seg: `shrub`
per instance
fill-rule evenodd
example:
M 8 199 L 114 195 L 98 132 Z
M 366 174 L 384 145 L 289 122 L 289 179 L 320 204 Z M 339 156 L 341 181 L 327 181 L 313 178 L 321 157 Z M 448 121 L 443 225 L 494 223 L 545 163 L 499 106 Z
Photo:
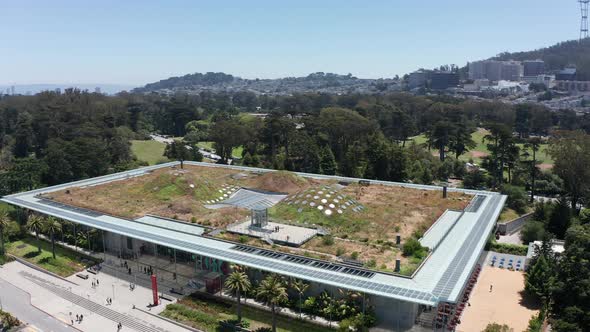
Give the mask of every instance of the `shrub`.
M 351 253 L 351 259 L 356 260 L 358 259 L 359 253 L 355 251 Z
M 345 252 L 344 248 L 340 247 L 338 247 L 336 251 L 336 256 L 342 256 Z
M 334 240 L 333 236 L 329 235 L 325 235 L 327 236 L 323 236 L 322 240 L 322 244 L 326 246 L 330 246 L 334 244 Z
M 541 240 L 545 232 L 543 223 L 538 221 L 531 220 L 526 222 L 520 233 L 520 238 L 524 245 L 537 240 Z
M 402 250 L 403 255 L 407 257 L 409 256 L 413 256 L 417 254 L 421 251 L 422 251 L 426 250 L 423 248 L 418 240 L 414 238 L 409 238 L 409 239 L 405 241 L 403 245 Z
M 540 314 L 538 314 L 530 318 L 529 323 L 526 332 L 541 332 L 542 328 L 543 320 Z
M 245 235 L 240 235 L 238 239 L 240 243 L 244 243 L 243 244 L 248 242 L 249 241 L 249 237 Z
M 486 327 L 482 332 L 513 332 L 514 330 L 509 327 L 509 326 L 505 324 L 501 325 L 497 323 L 489 323 Z
M 490 250 L 495 252 L 509 254 L 521 256 L 525 256 L 527 254 L 528 246 L 523 245 L 519 245 L 500 243 L 493 241 L 492 241 L 490 245 Z
M 525 191 L 520 187 L 519 187 L 506 184 L 502 186 L 501 193 L 508 196 L 507 201 L 507 206 L 511 208 L 520 214 L 525 213 L 527 205 L 527 195 Z
M 272 332 L 272 328 L 268 327 L 260 327 L 253 332 Z
M 194 223 L 198 222 L 197 221 L 196 217 L 194 216 L 191 217 L 191 222 Z
M 0 310 L 0 328 L 3 324 L 4 328 L 8 329 L 21 325 L 21 322 L 15 317 L 11 314 L 7 312 Z
M 375 259 L 371 259 L 367 262 L 367 266 L 370 268 L 375 268 L 376 266 L 376 261 Z

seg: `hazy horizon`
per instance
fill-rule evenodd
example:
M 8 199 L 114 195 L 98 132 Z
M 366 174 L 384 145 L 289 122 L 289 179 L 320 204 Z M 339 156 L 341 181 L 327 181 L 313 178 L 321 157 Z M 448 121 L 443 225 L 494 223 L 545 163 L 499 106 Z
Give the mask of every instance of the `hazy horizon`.
M 565 3 L 547 0 L 497 1 L 493 3 L 476 4 L 468 0 L 432 1 L 413 3 L 398 1 L 348 2 L 344 4 L 334 1 L 316 2 L 279 3 L 270 1 L 209 3 L 176 0 L 164 2 L 144 1 L 82 3 L 69 0 L 59 0 L 48 3 L 26 0 L 5 3 L 0 28 L 7 32 L 0 50 L 7 55 L 0 63 L 0 86 L 43 84 L 111 85 L 140 86 L 169 77 L 198 72 L 223 72 L 244 78 L 272 78 L 303 76 L 319 71 L 353 75 L 360 78 L 389 78 L 421 68 L 432 68 L 445 64 L 465 65 L 469 61 L 488 58 L 505 51 L 525 51 L 553 45 L 558 42 L 577 39 L 579 26 L 579 8 L 577 2 Z

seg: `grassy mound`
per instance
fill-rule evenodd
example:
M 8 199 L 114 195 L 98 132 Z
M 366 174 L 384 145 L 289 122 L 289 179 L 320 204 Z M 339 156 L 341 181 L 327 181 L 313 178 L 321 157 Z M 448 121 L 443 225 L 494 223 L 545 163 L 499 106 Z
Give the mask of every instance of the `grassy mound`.
M 299 176 L 294 173 L 286 171 L 279 171 L 277 172 L 268 172 L 253 179 L 252 187 L 258 189 L 274 192 L 296 193 L 309 185 L 308 180 Z

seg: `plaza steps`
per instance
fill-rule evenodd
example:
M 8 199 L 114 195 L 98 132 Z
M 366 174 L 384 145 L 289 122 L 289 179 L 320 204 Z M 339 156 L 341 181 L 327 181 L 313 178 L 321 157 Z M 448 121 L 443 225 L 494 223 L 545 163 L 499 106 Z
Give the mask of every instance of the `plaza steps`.
M 42 287 L 62 298 L 91 312 L 104 317 L 116 323 L 122 323 L 124 328 L 130 328 L 137 331 L 144 332 L 164 332 L 167 330 L 147 325 L 128 315 L 121 313 L 99 304 L 84 297 L 73 293 L 42 278 L 36 276 L 25 272 L 26 273 L 22 273 L 25 278 Z

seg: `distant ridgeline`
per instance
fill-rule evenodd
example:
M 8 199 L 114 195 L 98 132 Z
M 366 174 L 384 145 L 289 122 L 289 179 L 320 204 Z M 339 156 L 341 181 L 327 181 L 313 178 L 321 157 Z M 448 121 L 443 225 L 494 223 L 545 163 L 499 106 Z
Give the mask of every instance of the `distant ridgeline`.
M 568 66 L 573 65 L 577 68 L 577 76 L 578 80 L 590 80 L 590 37 L 581 41 L 573 40 L 559 43 L 552 46 L 531 51 L 517 52 L 512 53 L 508 52 L 501 53 L 491 59 L 496 60 L 514 60 L 519 61 L 540 59 L 545 62 L 545 70 L 548 72 L 561 70 Z
M 169 92 L 174 91 L 189 92 L 210 91 L 214 92 L 227 91 L 248 91 L 263 94 L 286 94 L 300 92 L 352 93 L 383 92 L 395 90 L 399 90 L 399 81 L 395 79 L 360 79 L 349 74 L 343 75 L 319 72 L 310 74 L 304 77 L 290 77 L 274 79 L 246 79 L 223 73 L 208 72 L 204 74 L 200 73 L 189 74 L 179 77 L 172 77 L 134 89 L 134 92 L 142 93 L 153 92 Z

